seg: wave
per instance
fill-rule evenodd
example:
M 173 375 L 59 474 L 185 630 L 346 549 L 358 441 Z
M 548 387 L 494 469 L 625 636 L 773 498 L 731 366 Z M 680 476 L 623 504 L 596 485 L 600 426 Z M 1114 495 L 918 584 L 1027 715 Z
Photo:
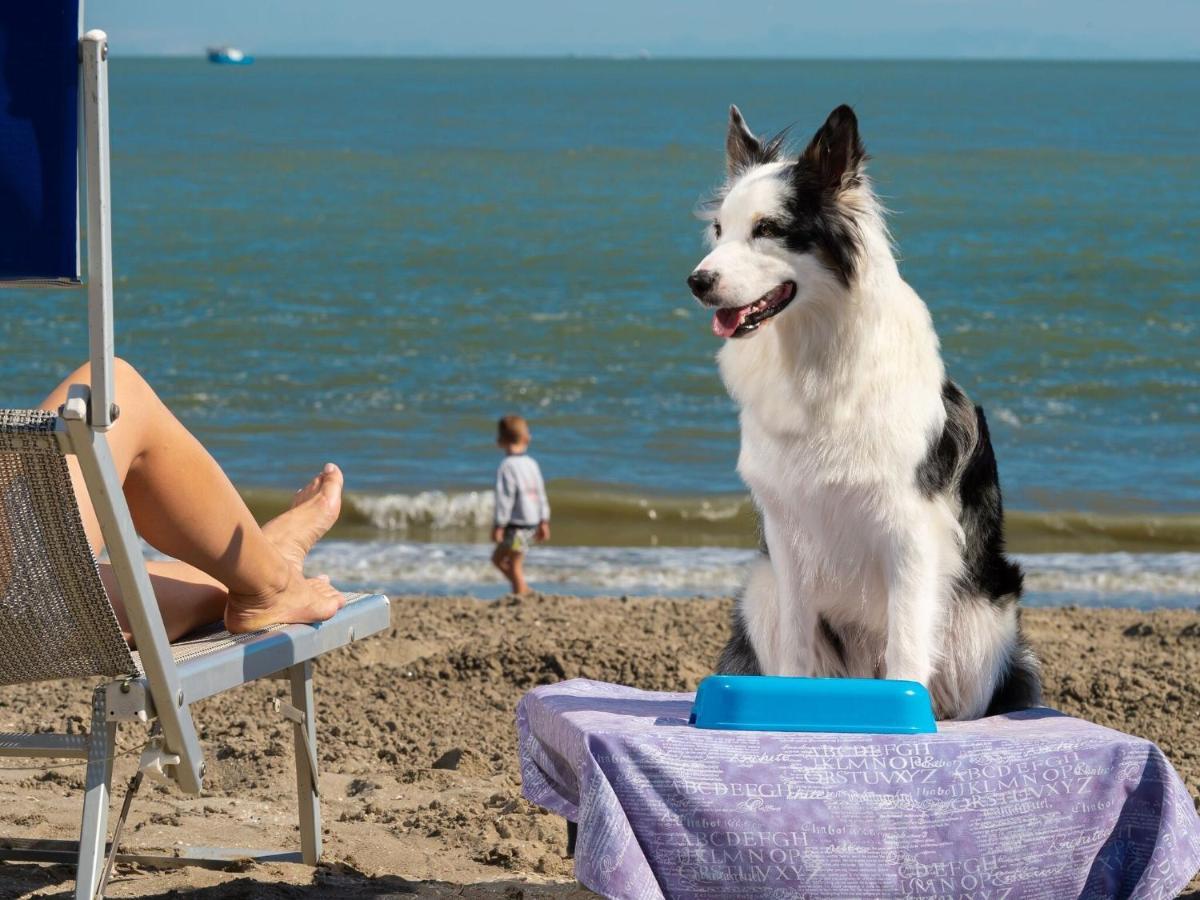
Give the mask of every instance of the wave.
M 397 494 L 350 497 L 350 506 L 376 529 L 403 533 L 418 528 L 440 531 L 456 529 L 484 529 L 491 525 L 495 492 L 488 490 L 459 493 L 447 493 L 440 491 L 425 491 L 415 494 Z
M 1016 552 L 1042 551 L 1111 552 L 1120 551 L 1141 552 L 1190 551 L 1200 549 L 1200 515 L 1122 515 L 1075 511 L 1006 511 L 1005 524 L 1008 545 Z
M 739 590 L 755 550 L 718 547 L 695 548 L 567 547 L 544 545 L 531 552 L 526 568 L 533 587 L 546 592 L 597 595 L 729 596 Z M 1035 606 L 1065 605 L 1154 607 L 1159 606 L 1193 607 L 1200 595 L 1200 553 L 1090 553 L 1017 554 L 1026 574 L 1026 603 Z M 326 572 L 340 585 L 395 593 L 470 594 L 489 598 L 503 594 L 504 585 L 489 563 L 490 545 L 390 540 L 334 541 L 321 542 L 310 557 L 313 569 Z
M 1182 597 L 1187 601 L 1184 605 L 1200 606 L 1200 553 L 1187 552 L 1169 553 L 1116 553 L 1015 554 L 1026 571 L 1025 588 L 1033 594 L 1069 592 L 1096 595 L 1118 595 L 1139 594 Z
M 752 503 L 746 494 L 668 495 L 566 481 L 550 483 L 556 543 L 586 546 L 658 546 L 751 548 L 757 545 L 758 524 Z M 1116 515 L 1076 511 L 1015 511 L 1006 513 L 1007 544 L 1015 553 L 1106 553 L 1125 552 L 1152 553 L 1200 550 L 1200 515 Z M 463 491 L 428 490 L 411 493 L 349 494 L 335 538 L 370 539 L 386 536 L 423 541 L 465 542 L 486 541 L 491 524 L 493 497 L 492 490 Z M 260 521 L 285 509 L 291 495 L 283 491 L 251 490 L 244 495 Z

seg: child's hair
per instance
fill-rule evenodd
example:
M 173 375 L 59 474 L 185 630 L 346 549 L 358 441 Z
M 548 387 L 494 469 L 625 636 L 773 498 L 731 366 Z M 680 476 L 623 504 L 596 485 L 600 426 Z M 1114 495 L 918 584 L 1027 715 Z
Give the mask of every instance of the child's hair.
M 498 442 L 505 445 L 511 445 L 530 442 L 530 431 L 527 421 L 519 415 L 505 415 L 498 420 Z

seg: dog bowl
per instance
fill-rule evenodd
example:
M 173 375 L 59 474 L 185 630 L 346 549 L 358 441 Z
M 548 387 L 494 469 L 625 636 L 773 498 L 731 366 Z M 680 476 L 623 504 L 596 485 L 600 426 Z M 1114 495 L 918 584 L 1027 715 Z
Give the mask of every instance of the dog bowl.
M 712 675 L 704 678 L 697 689 L 690 724 L 705 729 L 766 731 L 907 734 L 935 733 L 937 729 L 928 692 L 920 683 L 910 681 L 848 678 L 820 678 Z

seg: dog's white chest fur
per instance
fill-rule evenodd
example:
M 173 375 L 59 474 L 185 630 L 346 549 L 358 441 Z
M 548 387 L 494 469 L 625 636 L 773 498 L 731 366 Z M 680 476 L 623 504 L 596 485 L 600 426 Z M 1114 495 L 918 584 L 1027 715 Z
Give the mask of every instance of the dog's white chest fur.
M 749 623 L 765 668 L 777 674 L 813 674 L 811 642 L 804 639 L 822 617 L 842 631 L 857 635 L 853 674 L 872 678 L 904 665 L 899 676 L 927 680 L 931 672 L 915 660 L 931 658 L 927 648 L 907 653 L 887 646 L 889 602 L 897 581 L 895 565 L 910 540 L 925 540 L 945 545 L 944 564 L 957 565 L 955 516 L 919 494 L 913 475 L 945 419 L 940 390 L 944 374 L 928 313 L 918 297 L 896 276 L 886 296 L 830 297 L 842 307 L 834 310 L 811 307 L 794 311 L 747 340 L 728 342 L 719 354 L 722 377 L 739 406 L 742 437 L 738 468 L 761 510 L 776 589 L 757 609 L 746 611 L 758 621 Z

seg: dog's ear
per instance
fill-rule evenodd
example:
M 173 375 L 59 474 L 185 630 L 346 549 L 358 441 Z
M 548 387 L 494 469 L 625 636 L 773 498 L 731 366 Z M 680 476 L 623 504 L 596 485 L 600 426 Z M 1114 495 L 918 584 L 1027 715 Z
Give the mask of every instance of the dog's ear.
M 832 112 L 801 155 L 801 159 L 817 175 L 825 189 L 834 192 L 857 183 L 866 159 L 866 153 L 858 131 L 857 119 L 851 107 L 843 104 Z
M 731 105 L 729 113 L 729 123 L 726 141 L 726 159 L 728 175 L 733 176 L 762 161 L 763 155 L 763 146 L 757 137 L 752 133 L 736 105 Z

